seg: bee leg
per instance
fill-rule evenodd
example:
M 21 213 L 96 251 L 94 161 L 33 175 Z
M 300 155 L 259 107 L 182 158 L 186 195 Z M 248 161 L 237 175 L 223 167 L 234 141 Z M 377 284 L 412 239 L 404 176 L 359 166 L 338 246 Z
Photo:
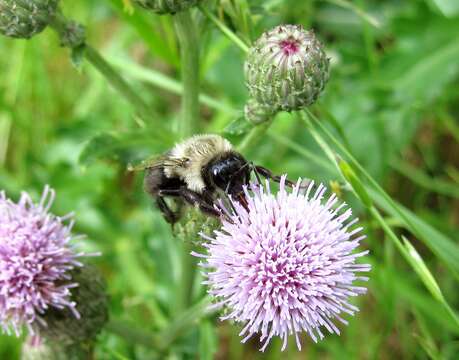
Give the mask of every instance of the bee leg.
M 256 174 L 257 174 L 261 175 L 266 178 L 279 183 L 281 181 L 282 177 L 277 175 L 274 175 L 270 170 L 265 168 L 261 166 L 254 166 L 255 175 Z M 288 186 L 293 188 L 297 184 L 288 179 L 285 179 L 285 184 Z M 307 188 L 309 183 L 309 181 L 305 181 L 307 182 L 302 182 L 300 185 L 300 189 Z
M 156 204 L 158 208 L 161 212 L 165 220 L 172 225 L 173 225 L 178 221 L 179 217 L 177 213 L 174 213 L 166 202 L 163 197 L 159 196 L 156 199 Z
M 213 204 L 208 202 L 204 196 L 198 193 L 188 189 L 184 187 L 177 189 L 173 189 L 160 190 L 159 194 L 165 196 L 179 196 L 185 201 L 189 204 L 193 206 L 197 206 L 201 211 L 207 214 L 214 216 L 220 216 L 220 212 L 213 207 Z

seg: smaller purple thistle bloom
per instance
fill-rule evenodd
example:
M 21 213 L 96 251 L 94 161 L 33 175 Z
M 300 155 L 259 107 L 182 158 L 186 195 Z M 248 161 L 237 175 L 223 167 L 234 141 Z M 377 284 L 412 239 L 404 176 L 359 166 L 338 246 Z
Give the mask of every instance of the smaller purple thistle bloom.
M 39 328 L 47 325 L 42 315 L 50 308 L 63 309 L 68 308 L 77 319 L 80 315 L 76 309 L 76 303 L 71 300 L 71 289 L 79 285 L 71 280 L 70 270 L 83 265 L 77 259 L 86 254 L 76 252 L 70 242 L 76 238 L 71 233 L 74 222 L 72 213 L 62 217 L 56 216 L 49 212 L 55 197 L 55 191 L 46 186 L 39 203 L 35 204 L 27 193 L 22 193 L 19 202 L 15 203 L 6 197 L 4 191 L 0 192 L 0 324 L 4 332 L 10 334 L 12 329 L 18 337 L 24 325 L 32 336 L 37 335 Z
M 289 335 L 295 334 L 297 346 L 301 350 L 299 334 L 304 331 L 316 342 L 324 337 L 322 326 L 330 333 L 341 333 L 333 321 L 348 324 L 341 314 L 353 315 L 359 309 L 349 302 L 349 298 L 366 293 L 366 288 L 353 285 L 356 280 L 367 281 L 367 277 L 355 275 L 357 273 L 370 271 L 370 264 L 356 264 L 357 258 L 366 255 L 368 251 L 354 252 L 365 235 L 357 236 L 362 227 L 351 229 L 359 219 L 351 220 L 351 209 L 345 210 L 345 204 L 339 205 L 335 193 L 325 201 L 324 195 L 326 189 L 322 184 L 315 189 L 312 183 L 302 192 L 300 180 L 291 192 L 287 192 L 283 176 L 278 194 L 272 194 L 268 182 L 264 186 L 254 186 L 251 192 L 245 189 L 247 208 L 232 199 L 232 212 L 222 207 L 227 216 L 222 216 L 222 228 L 211 237 L 201 234 L 206 241 L 207 255 L 192 253 L 206 260 L 199 265 L 205 269 L 206 285 L 210 286 L 209 293 L 219 300 L 215 307 L 227 307 L 228 313 L 220 319 L 229 319 L 246 324 L 240 334 L 244 342 L 259 332 L 263 352 L 275 335 L 283 339 L 282 351 L 286 348 Z

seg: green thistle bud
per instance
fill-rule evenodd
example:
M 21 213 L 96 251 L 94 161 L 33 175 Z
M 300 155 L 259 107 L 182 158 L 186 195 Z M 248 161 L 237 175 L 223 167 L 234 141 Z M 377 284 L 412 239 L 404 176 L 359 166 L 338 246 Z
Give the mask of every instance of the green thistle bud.
M 209 236 L 219 227 L 220 223 L 218 219 L 207 215 L 198 209 L 193 207 L 187 207 L 186 209 L 182 209 L 182 215 L 178 222 L 175 225 L 173 230 L 176 237 L 183 240 L 184 242 L 193 244 L 194 245 L 198 245 L 203 241 L 199 234 L 202 233 Z
M 281 110 L 286 111 L 298 110 L 314 103 L 323 89 L 329 77 L 329 60 L 326 56 L 322 45 L 317 39 L 312 31 L 305 31 L 301 26 L 293 25 L 281 25 L 263 34 L 255 43 L 250 50 L 245 65 L 246 84 L 252 99 L 261 106 L 269 107 L 273 113 Z
M 50 308 L 43 317 L 47 325 L 39 330 L 40 336 L 47 340 L 51 345 L 58 344 L 61 346 L 70 346 L 76 344 L 90 343 L 100 331 L 108 320 L 108 299 L 105 290 L 105 283 L 97 268 L 89 265 L 84 265 L 83 267 L 74 269 L 71 273 L 72 280 L 79 285 L 72 290 L 72 299 L 76 304 L 76 308 L 80 315 L 77 319 L 70 309 L 60 309 Z
M 84 44 L 86 39 L 86 31 L 84 26 L 74 21 L 70 21 L 66 19 L 61 13 L 56 16 L 56 20 L 53 25 L 55 29 L 59 34 L 61 46 L 71 48 L 75 48 L 80 46 Z
M 249 100 L 245 106 L 244 111 L 244 115 L 246 119 L 255 125 L 260 124 L 269 120 L 273 117 L 275 113 L 270 106 L 262 105 L 253 99 L 249 99 Z
M 21 38 L 28 39 L 44 30 L 46 27 L 53 19 L 57 10 L 59 0 L 0 0 L 0 34 L 15 38 Z
M 161 14 L 167 14 L 165 13 L 173 14 L 187 9 L 191 7 L 196 5 L 200 0 L 134 0 L 134 2 L 143 7 L 151 10 L 156 13 Z

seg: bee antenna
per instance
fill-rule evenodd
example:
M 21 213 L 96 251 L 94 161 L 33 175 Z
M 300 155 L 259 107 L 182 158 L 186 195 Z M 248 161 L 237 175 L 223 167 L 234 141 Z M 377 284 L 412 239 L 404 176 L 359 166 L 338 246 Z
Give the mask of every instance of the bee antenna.
M 261 186 L 262 185 L 260 176 L 258 172 L 257 168 L 252 161 L 251 163 L 250 161 L 251 168 L 252 170 L 255 174 L 258 184 L 259 185 Z

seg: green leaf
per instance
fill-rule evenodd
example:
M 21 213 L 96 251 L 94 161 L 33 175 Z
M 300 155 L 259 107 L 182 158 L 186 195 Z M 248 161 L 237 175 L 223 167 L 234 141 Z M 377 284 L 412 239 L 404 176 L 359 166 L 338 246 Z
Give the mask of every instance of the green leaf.
M 459 278 L 459 246 L 449 238 L 434 228 L 412 212 L 401 205 L 394 201 L 395 204 L 398 208 L 414 227 L 418 230 L 417 232 L 423 235 L 418 237 L 436 256 L 446 264 L 455 275 L 458 280 Z M 372 189 L 367 188 L 372 198 L 379 207 L 392 216 L 398 217 L 398 213 L 384 197 L 378 192 Z
M 448 17 L 452 17 L 458 14 L 459 14 L 459 1 L 455 0 L 426 0 L 431 6 L 439 10 L 444 16 Z
M 157 71 L 141 66 L 130 60 L 117 57 L 109 57 L 108 59 L 111 64 L 116 67 L 125 74 L 135 79 L 146 82 L 165 90 L 178 95 L 183 95 L 183 84 L 175 79 L 169 77 Z M 211 108 L 232 114 L 236 113 L 237 110 L 224 102 L 216 99 L 206 94 L 200 94 L 199 101 L 203 104 Z
M 386 57 L 380 72 L 381 85 L 388 90 L 394 92 L 396 101 L 403 102 L 417 100 L 421 105 L 423 101 L 429 101 L 441 95 L 446 85 L 452 82 L 459 71 L 459 64 L 456 60 L 459 56 L 459 43 L 457 39 L 459 35 L 459 23 L 456 19 L 448 20 L 435 17 L 430 17 L 425 20 L 425 24 L 412 20 L 405 21 L 401 20 L 399 25 L 394 26 L 394 31 L 403 31 L 405 26 L 411 30 L 399 38 L 396 48 L 390 53 Z
M 434 84 L 445 82 L 453 78 L 459 67 L 457 60 L 459 57 L 459 43 L 455 37 L 450 43 L 435 51 L 431 52 L 427 52 L 425 57 L 419 59 L 416 63 L 412 64 L 411 69 L 404 73 L 398 80 L 396 86 L 396 92 L 399 94 L 410 94 L 414 97 L 420 97 L 428 89 L 434 86 Z
M 199 358 L 203 360 L 211 360 L 215 358 L 215 354 L 218 349 L 218 338 L 216 333 L 216 329 L 214 328 L 212 324 L 209 320 L 205 320 L 200 324 L 199 329 L 200 336 L 199 351 Z
M 74 46 L 71 50 L 71 57 L 70 55 L 72 65 L 78 70 L 81 70 L 81 67 L 84 59 L 85 53 L 85 48 L 86 48 L 85 44 L 82 44 L 82 45 L 75 47 Z
M 121 0 L 108 0 L 120 16 L 135 29 L 142 39 L 149 47 L 151 49 L 152 53 L 160 57 L 167 62 L 172 64 L 176 67 L 179 67 L 178 53 L 172 49 L 166 40 L 166 37 L 158 32 L 154 31 L 155 27 L 152 26 L 153 21 L 161 19 L 158 17 L 155 18 L 153 13 L 137 9 L 134 13 L 126 12 L 126 8 Z
M 341 159 L 338 161 L 338 165 L 344 177 L 349 183 L 359 198 L 365 206 L 369 208 L 373 205 L 371 199 L 362 183 L 356 174 L 348 163 Z
M 417 251 L 409 241 L 406 237 L 402 236 L 403 242 L 406 249 L 409 255 L 409 261 L 421 279 L 429 290 L 439 302 L 445 300 L 438 284 L 422 258 Z

